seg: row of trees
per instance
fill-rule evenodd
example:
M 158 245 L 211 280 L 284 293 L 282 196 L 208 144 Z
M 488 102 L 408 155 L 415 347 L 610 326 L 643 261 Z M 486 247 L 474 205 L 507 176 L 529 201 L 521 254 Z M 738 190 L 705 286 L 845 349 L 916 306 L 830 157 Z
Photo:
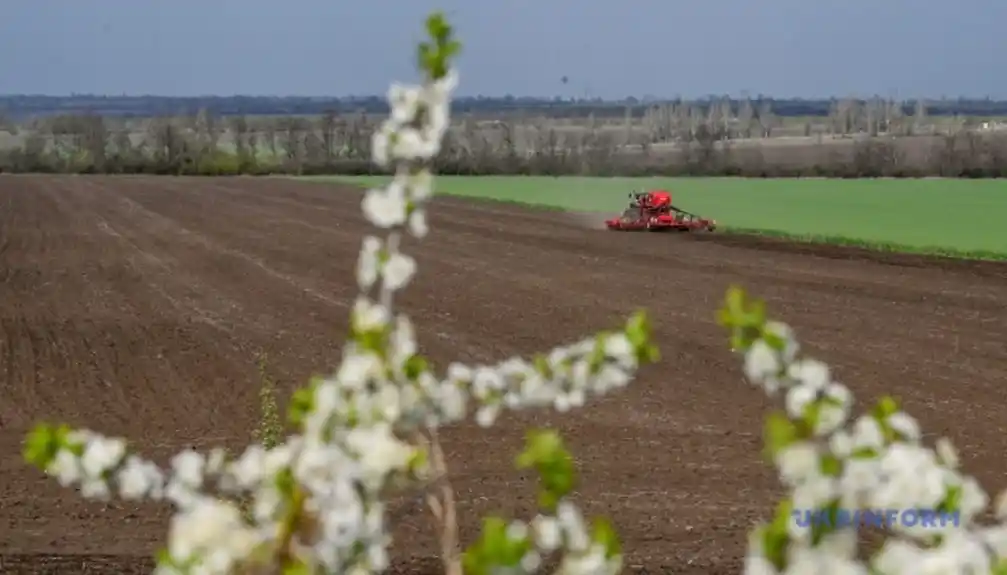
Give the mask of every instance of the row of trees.
M 787 118 L 778 114 L 768 100 L 757 104 L 747 99 L 737 103 L 726 99 L 703 107 L 685 103 L 660 105 L 649 107 L 643 117 L 643 123 L 654 142 L 694 139 L 699 129 L 705 128 L 721 139 L 733 139 L 770 138 L 784 123 Z M 934 123 L 923 102 L 918 102 L 912 113 L 907 112 L 902 102 L 877 98 L 865 101 L 849 99 L 833 101 L 826 117 L 802 117 L 798 124 L 798 135 L 810 136 L 819 133 L 847 136 L 857 134 L 910 136 L 941 131 Z M 965 115 L 940 118 L 940 125 L 943 131 L 956 131 L 974 124 Z M 628 108 L 625 123 L 630 122 Z
M 795 144 L 772 138 L 781 121 L 771 108 L 724 105 L 707 109 L 671 104 L 652 107 L 640 122 L 627 113 L 622 122 L 609 122 L 593 117 L 575 125 L 544 118 L 525 118 L 487 122 L 468 116 L 448 133 L 435 167 L 439 172 L 460 174 L 699 175 L 863 177 L 882 176 L 998 177 L 1007 174 L 1007 132 L 980 131 L 963 119 L 936 131 L 923 110 L 908 116 L 893 102 L 878 101 L 867 104 L 839 102 L 827 123 L 803 130 L 807 137 Z M 205 175 L 258 174 L 364 174 L 374 172 L 369 160 L 370 135 L 378 125 L 367 113 L 339 114 L 331 112 L 318 117 L 218 117 L 203 111 L 191 115 L 126 122 L 91 114 L 52 116 L 25 127 L 0 122 L 0 130 L 15 136 L 18 143 L 0 151 L 0 170 L 11 172 L 138 173 Z

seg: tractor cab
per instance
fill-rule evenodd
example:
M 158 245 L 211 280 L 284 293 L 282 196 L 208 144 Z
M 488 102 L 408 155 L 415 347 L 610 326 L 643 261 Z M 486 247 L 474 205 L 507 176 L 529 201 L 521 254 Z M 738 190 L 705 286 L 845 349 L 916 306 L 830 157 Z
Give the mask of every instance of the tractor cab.
M 641 207 L 642 199 L 646 196 L 646 192 L 642 191 L 633 191 L 628 194 L 630 201 L 630 208 L 636 208 Z

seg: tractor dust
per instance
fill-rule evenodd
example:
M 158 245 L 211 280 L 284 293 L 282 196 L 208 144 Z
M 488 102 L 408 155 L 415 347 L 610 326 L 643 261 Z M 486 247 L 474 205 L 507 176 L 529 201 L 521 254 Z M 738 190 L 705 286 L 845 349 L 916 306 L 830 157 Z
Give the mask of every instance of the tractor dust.
M 605 214 L 592 212 L 563 212 L 562 218 L 583 229 L 598 231 L 603 231 L 607 229 L 605 222 Z

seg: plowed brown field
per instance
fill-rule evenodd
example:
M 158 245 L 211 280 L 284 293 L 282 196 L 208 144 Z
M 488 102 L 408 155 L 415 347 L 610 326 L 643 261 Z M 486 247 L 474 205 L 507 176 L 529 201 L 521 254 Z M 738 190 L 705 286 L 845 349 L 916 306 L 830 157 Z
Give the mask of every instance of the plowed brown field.
M 897 393 L 933 434 L 948 434 L 965 453 L 965 465 L 991 489 L 1003 488 L 1007 461 L 1007 267 L 794 246 L 727 236 L 694 237 L 589 231 L 543 212 L 439 198 L 432 215 L 433 234 L 409 250 L 421 260 L 420 276 L 399 301 L 416 318 L 425 351 L 442 366 L 451 358 L 477 362 L 541 350 L 616 323 L 639 306 L 650 308 L 663 357 L 628 390 L 561 418 L 546 414 L 509 415 L 491 432 L 467 427 L 447 434 L 448 450 L 463 508 L 465 537 L 471 539 L 480 513 L 527 514 L 533 505 L 531 481 L 510 467 L 524 427 L 533 422 L 558 424 L 573 446 L 584 478 L 579 497 L 590 513 L 610 514 L 625 539 L 629 565 L 649 572 L 726 573 L 738 570 L 749 524 L 767 515 L 778 487 L 759 456 L 761 419 L 770 402 L 745 383 L 712 318 L 727 285 L 738 282 L 769 301 L 775 314 L 796 326 L 807 349 L 829 361 L 864 403 L 885 392 Z M 44 418 L 128 436 L 139 451 L 161 459 L 184 446 L 245 445 L 257 415 L 257 353 L 268 353 L 270 370 L 288 390 L 334 365 L 356 288 L 352 272 L 364 227 L 357 192 L 282 180 L 77 177 L 0 177 L 0 573 L 140 572 L 165 533 L 167 510 L 159 506 L 89 503 L 21 463 L 19 442 L 33 421 Z M 434 551 L 424 510 L 406 507 L 396 510 L 399 568 L 422 569 Z

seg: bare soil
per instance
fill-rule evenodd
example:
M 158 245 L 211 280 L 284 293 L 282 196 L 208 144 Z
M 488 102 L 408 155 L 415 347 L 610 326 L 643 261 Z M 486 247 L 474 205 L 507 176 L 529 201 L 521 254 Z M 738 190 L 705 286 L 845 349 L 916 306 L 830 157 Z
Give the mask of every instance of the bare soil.
M 761 421 L 771 402 L 745 383 L 713 315 L 727 286 L 738 283 L 768 300 L 775 315 L 793 324 L 810 352 L 829 361 L 865 404 L 887 391 L 898 395 L 931 433 L 949 435 L 964 452 L 964 465 L 992 490 L 1001 490 L 1007 462 L 1007 404 L 1001 395 L 1007 376 L 1007 267 L 807 246 L 720 235 L 618 233 L 584 229 L 580 222 L 510 206 L 437 199 L 429 240 L 409 247 L 422 263 L 419 277 L 399 301 L 417 321 L 424 350 L 442 367 L 452 358 L 477 363 L 542 350 L 617 323 L 639 306 L 650 309 L 664 357 L 629 389 L 562 418 L 548 413 L 511 414 L 490 432 L 467 426 L 447 432 L 447 447 L 463 512 L 464 539 L 475 537 L 478 516 L 492 511 L 527 517 L 533 510 L 533 482 L 510 465 L 527 425 L 557 425 L 569 440 L 584 474 L 578 497 L 589 513 L 611 515 L 625 541 L 631 572 L 738 573 L 748 527 L 768 515 L 779 486 L 759 454 Z M 129 437 L 135 450 L 161 460 L 183 447 L 244 446 L 256 424 L 256 355 L 266 351 L 270 369 L 287 391 L 335 365 L 355 290 L 354 262 L 365 228 L 356 191 L 286 180 L 4 176 L 0 186 L 0 573 L 131 573 L 149 570 L 150 557 L 166 533 L 168 510 L 154 504 L 90 503 L 21 462 L 20 441 L 35 420 L 56 420 Z M 396 572 L 433 571 L 435 549 L 424 509 L 407 505 L 396 509 Z

